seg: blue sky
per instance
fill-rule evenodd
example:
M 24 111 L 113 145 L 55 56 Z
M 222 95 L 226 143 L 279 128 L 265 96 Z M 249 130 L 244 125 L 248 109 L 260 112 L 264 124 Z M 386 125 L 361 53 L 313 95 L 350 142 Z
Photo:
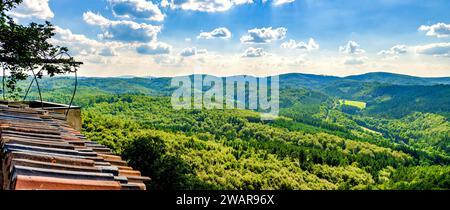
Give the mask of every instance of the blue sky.
M 20 23 L 49 20 L 57 27 L 54 43 L 69 46 L 76 59 L 86 62 L 80 70 L 81 74 L 88 76 L 110 76 L 127 75 L 150 76 L 169 76 L 196 73 L 207 73 L 217 75 L 247 74 L 256 75 L 270 75 L 291 72 L 299 72 L 342 76 L 377 71 L 383 71 L 423 76 L 450 76 L 450 1 L 444 0 L 421 1 L 409 0 L 229 0 L 161 0 L 154 1 L 138 0 L 24 0 L 24 3 L 11 14 Z

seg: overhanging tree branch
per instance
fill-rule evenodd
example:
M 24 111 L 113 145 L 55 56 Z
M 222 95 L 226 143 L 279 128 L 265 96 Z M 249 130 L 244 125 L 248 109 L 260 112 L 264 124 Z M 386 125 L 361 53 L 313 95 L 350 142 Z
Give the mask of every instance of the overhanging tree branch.
M 51 23 L 47 21 L 43 24 L 38 24 L 33 22 L 26 26 L 15 23 L 13 19 L 6 14 L 11 10 L 21 3 L 21 0 L 2 0 L 0 3 L 0 60 L 3 70 L 3 95 L 5 100 L 5 88 L 11 91 L 12 99 L 17 98 L 20 88 L 16 87 L 16 83 L 21 80 L 26 80 L 29 76 L 31 71 L 33 78 L 30 85 L 27 90 L 24 99 L 25 100 L 34 81 L 37 85 L 42 106 L 42 96 L 38 81 L 46 74 L 51 77 L 58 74 L 75 73 L 75 81 L 77 79 L 77 68 L 84 63 L 76 61 L 68 53 L 68 49 L 64 47 L 52 45 L 51 38 L 55 35 L 54 28 Z M 77 80 L 75 82 L 74 95 L 76 90 Z M 74 96 L 72 94 L 71 102 L 72 104 Z M 6 77 L 5 72 L 10 74 Z M 67 59 L 62 57 L 67 55 Z M 40 69 L 37 73 L 35 69 Z

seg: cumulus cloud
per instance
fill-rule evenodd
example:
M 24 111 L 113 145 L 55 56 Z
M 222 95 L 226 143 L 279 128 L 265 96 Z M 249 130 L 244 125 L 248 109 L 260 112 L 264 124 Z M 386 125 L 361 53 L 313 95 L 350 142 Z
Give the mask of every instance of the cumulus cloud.
M 368 58 L 364 56 L 360 57 L 347 57 L 344 62 L 345 65 L 361 65 L 365 63 Z
M 436 24 L 428 26 L 429 25 L 424 25 L 420 26 L 418 30 L 426 32 L 426 35 L 429 36 L 434 36 L 440 38 L 449 37 L 450 35 L 450 24 L 440 23 L 436 23 Z
M 191 47 L 193 48 L 187 48 L 183 49 L 180 53 L 180 55 L 184 57 L 188 57 L 200 54 L 206 54 L 207 52 L 207 50 L 205 49 L 198 49 L 195 47 Z
M 270 53 L 268 53 L 262 48 L 257 48 L 249 47 L 249 48 L 245 50 L 245 51 L 242 55 L 242 57 L 254 58 L 255 57 L 261 57 L 270 55 Z
M 104 17 L 99 14 L 96 14 L 90 11 L 83 13 L 83 20 L 87 23 L 91 25 L 107 26 L 111 24 L 112 21 Z
M 10 14 L 11 15 L 17 18 L 31 18 L 46 19 L 50 19 L 54 17 L 54 13 L 51 10 L 49 6 L 49 0 L 25 0 L 15 8 Z
M 153 42 L 146 44 L 142 44 L 136 47 L 136 52 L 138 52 L 140 54 L 150 55 L 169 54 L 172 50 L 172 46 L 162 42 Z
M 389 56 L 387 55 L 393 56 L 397 56 L 402 54 L 406 54 L 408 52 L 407 47 L 406 45 L 396 45 L 387 50 L 383 50 L 378 53 L 378 55 L 384 55 Z
M 138 23 L 131 21 L 113 21 L 106 18 L 98 14 L 89 11 L 83 14 L 83 18 L 85 22 L 91 25 L 96 25 L 101 27 L 104 33 L 98 36 L 103 39 L 120 41 L 129 42 L 148 42 L 155 41 L 157 37 L 157 33 L 161 31 L 161 27 L 143 23 Z
M 142 0 L 108 0 L 111 6 L 113 13 L 116 17 L 127 18 L 140 18 L 155 21 L 164 21 L 165 16 L 158 7 L 158 6 L 154 4 L 150 1 Z
M 262 43 L 269 43 L 273 41 L 280 40 L 284 39 L 286 35 L 287 31 L 287 29 L 283 27 L 275 28 L 277 29 L 272 29 L 272 27 L 269 27 L 265 28 L 256 28 L 248 30 L 248 34 L 241 37 L 240 41 L 243 43 L 257 43 L 255 44 Z
M 86 56 L 90 55 L 113 56 L 119 55 L 115 52 L 115 48 L 120 47 L 119 43 L 109 42 L 103 43 L 89 38 L 84 35 L 78 34 L 74 34 L 71 30 L 62 28 L 55 25 L 55 35 L 51 41 L 54 44 L 67 47 L 71 50 L 68 52 L 74 55 L 82 55 Z
M 450 42 L 446 42 L 448 43 L 435 43 L 416 47 L 416 52 L 417 54 L 430 55 L 438 57 L 450 57 Z
M 359 44 L 354 41 L 350 40 L 351 41 L 348 41 L 346 45 L 342 46 L 339 47 L 339 52 L 348 55 L 345 59 L 344 62 L 345 65 L 361 65 L 365 63 L 368 58 L 365 56 L 363 56 L 361 55 L 365 53 L 365 50 L 361 49 Z
M 315 41 L 313 38 L 310 38 L 308 42 L 309 43 L 301 42 L 303 41 L 297 42 L 294 40 L 290 40 L 281 44 L 281 48 L 290 49 L 298 49 L 302 50 L 311 51 L 319 49 L 320 47 Z
M 54 27 L 55 31 L 55 35 L 53 38 L 56 40 L 64 42 L 73 42 L 79 44 L 94 46 L 100 46 L 101 44 L 100 42 L 88 38 L 84 35 L 78 34 L 73 34 L 71 30 L 69 29 L 64 29 L 58 26 L 56 26 Z
M 211 39 L 215 38 L 228 39 L 231 37 L 231 33 L 228 29 L 224 27 L 219 27 L 221 28 L 217 28 L 210 32 L 204 32 L 200 33 L 197 37 L 199 39 Z
M 352 55 L 356 55 L 365 53 L 365 50 L 361 49 L 359 44 L 354 41 L 350 41 L 352 40 L 348 41 L 346 45 L 344 46 L 340 46 L 339 48 L 339 52 L 346 54 Z
M 248 4 L 253 3 L 253 0 L 163 0 L 160 5 L 163 7 L 169 7 L 173 9 L 178 9 L 195 11 L 208 12 L 223 12 L 228 10 L 237 5 Z

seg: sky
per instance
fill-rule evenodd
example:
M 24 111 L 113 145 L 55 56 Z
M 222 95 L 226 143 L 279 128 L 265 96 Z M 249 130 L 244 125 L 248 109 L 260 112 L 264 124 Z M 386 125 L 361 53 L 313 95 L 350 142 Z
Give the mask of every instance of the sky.
M 450 1 L 445 0 L 236 0 L 34 0 L 24 0 L 20 6 L 9 13 L 18 23 L 27 24 L 32 21 L 36 22 L 51 21 L 55 27 L 55 36 L 51 41 L 55 44 L 68 47 L 72 56 L 85 63 L 79 68 L 79 73 L 84 76 L 174 76 L 203 73 L 219 76 L 244 75 L 266 76 L 293 72 L 328 75 L 344 76 L 374 72 L 386 72 L 431 77 L 450 76 Z

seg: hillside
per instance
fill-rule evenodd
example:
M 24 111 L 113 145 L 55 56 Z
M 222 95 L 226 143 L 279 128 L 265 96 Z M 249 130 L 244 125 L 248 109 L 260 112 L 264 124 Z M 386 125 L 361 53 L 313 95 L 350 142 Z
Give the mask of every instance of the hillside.
M 366 103 L 367 107 L 362 112 L 369 115 L 380 115 L 387 117 L 399 118 L 415 112 L 431 112 L 448 116 L 450 99 L 450 85 L 437 85 L 434 83 L 447 83 L 448 78 L 422 78 L 402 75 L 383 73 L 377 73 L 367 74 L 342 78 L 330 76 L 303 74 L 288 74 L 280 75 L 280 87 L 282 91 L 293 89 L 304 89 L 326 95 L 334 100 L 342 99 L 347 100 L 360 101 Z M 98 93 L 111 94 L 124 94 L 128 93 L 158 96 L 170 96 L 175 88 L 170 87 L 171 78 L 92 78 L 86 77 L 79 80 L 79 89 L 94 90 Z M 67 77 L 58 77 L 56 78 L 46 79 L 41 82 L 41 86 L 44 92 L 56 91 L 66 94 L 71 93 L 73 88 L 73 78 Z M 22 83 L 22 90 L 26 89 L 26 83 Z M 409 85 L 415 83 L 425 84 L 427 85 Z M 71 97 L 67 97 L 64 101 L 68 102 Z M 389 81 L 393 81 L 393 84 L 388 84 Z M 285 103 L 285 99 L 281 98 Z

